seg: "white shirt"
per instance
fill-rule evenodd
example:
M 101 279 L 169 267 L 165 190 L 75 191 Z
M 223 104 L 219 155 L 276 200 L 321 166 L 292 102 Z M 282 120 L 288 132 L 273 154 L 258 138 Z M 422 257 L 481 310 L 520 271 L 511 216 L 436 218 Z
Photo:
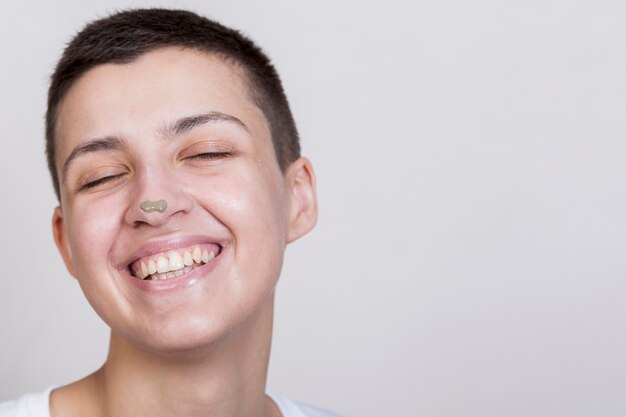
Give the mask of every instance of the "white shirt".
M 7 402 L 0 403 L 0 417 L 50 417 L 49 402 L 50 392 L 56 387 L 51 387 L 42 392 L 26 394 L 15 400 Z M 313 407 L 297 403 L 285 397 L 272 393 L 266 394 L 275 402 L 283 417 L 340 417 L 328 411 Z

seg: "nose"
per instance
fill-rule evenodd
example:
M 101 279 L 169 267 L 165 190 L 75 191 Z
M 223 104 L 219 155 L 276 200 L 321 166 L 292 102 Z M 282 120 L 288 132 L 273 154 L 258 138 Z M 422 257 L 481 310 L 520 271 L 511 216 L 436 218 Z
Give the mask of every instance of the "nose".
M 163 172 L 152 170 L 137 175 L 134 188 L 131 190 L 132 194 L 125 215 L 125 220 L 128 225 L 135 227 L 146 225 L 158 227 L 166 224 L 190 211 L 193 205 L 191 198 L 185 193 L 183 184 L 173 175 Z

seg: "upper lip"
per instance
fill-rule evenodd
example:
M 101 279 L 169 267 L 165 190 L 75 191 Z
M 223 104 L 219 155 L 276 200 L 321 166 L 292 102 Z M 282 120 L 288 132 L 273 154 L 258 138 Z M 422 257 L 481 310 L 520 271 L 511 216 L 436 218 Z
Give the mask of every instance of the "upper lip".
M 160 253 L 187 247 L 199 244 L 210 243 L 219 245 L 222 251 L 227 245 L 227 240 L 204 235 L 178 235 L 172 237 L 150 240 L 143 244 L 123 261 L 119 265 L 120 268 L 126 268 L 138 259 Z

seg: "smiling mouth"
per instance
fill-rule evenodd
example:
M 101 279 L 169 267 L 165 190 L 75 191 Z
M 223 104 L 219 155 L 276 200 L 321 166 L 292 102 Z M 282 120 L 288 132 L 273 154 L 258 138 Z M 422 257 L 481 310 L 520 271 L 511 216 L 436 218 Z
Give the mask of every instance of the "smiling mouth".
M 213 261 L 222 252 L 222 246 L 215 244 L 202 244 L 184 248 L 160 253 L 138 259 L 132 262 L 128 267 L 131 274 L 135 278 L 143 280 L 167 280 L 185 275 L 196 269 Z

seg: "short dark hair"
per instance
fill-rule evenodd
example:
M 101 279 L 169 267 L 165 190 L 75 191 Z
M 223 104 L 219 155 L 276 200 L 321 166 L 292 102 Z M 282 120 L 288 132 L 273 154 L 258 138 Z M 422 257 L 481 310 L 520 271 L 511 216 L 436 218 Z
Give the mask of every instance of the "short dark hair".
M 278 74 L 267 55 L 248 38 L 238 31 L 224 26 L 214 21 L 189 11 L 153 8 L 155 9 L 135 9 L 118 12 L 87 24 L 68 44 L 52 75 L 48 95 L 46 119 L 46 150 L 47 160 L 57 197 L 60 201 L 60 187 L 55 161 L 55 132 L 58 107 L 72 85 L 89 70 L 99 65 L 110 63 L 131 63 L 142 55 L 157 49 L 172 46 L 194 49 L 217 55 L 242 67 L 248 79 L 253 99 L 267 119 L 278 164 L 283 172 L 300 154 L 299 138 L 296 126 Z

